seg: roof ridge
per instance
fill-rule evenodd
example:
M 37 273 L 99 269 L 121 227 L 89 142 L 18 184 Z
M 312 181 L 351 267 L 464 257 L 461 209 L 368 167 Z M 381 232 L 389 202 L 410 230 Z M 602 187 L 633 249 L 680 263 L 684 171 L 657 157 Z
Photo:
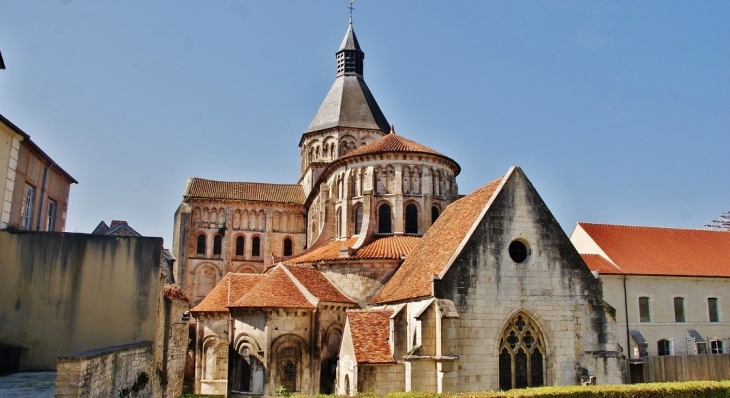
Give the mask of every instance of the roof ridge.
M 297 183 L 279 183 L 263 182 L 241 181 L 229 181 L 217 180 L 199 177 L 191 177 L 192 180 L 197 181 L 206 181 L 220 183 L 246 184 L 274 185 L 279 186 L 301 186 Z
M 671 227 L 665 226 L 649 226 L 629 224 L 617 224 L 601 223 L 587 222 L 579 221 L 578 224 L 585 225 L 607 226 L 612 227 L 622 227 L 635 228 L 658 229 L 675 230 L 696 231 L 719 232 L 730 232 L 730 231 L 704 228 Z

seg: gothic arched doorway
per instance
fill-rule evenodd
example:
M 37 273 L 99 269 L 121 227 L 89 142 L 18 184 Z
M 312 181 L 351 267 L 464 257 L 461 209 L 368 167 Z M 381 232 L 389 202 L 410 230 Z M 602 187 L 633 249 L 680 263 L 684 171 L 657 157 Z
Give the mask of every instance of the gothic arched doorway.
M 525 314 L 521 312 L 513 316 L 504 328 L 500 339 L 499 360 L 499 390 L 508 390 L 514 388 L 522 388 L 543 386 L 545 378 L 544 374 L 545 346 L 544 339 L 540 330 L 533 320 Z

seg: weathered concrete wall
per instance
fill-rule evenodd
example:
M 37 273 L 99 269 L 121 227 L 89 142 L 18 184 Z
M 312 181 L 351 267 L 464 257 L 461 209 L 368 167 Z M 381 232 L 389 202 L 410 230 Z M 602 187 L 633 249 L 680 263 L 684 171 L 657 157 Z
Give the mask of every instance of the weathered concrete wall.
M 115 237 L 69 233 L 9 232 L 0 230 L 0 270 L 3 276 L 0 280 L 0 341 L 22 347 L 20 370 L 54 370 L 58 356 L 69 353 L 129 343 L 154 340 L 155 335 L 158 300 L 161 294 L 160 269 L 162 239 L 143 237 Z
M 153 346 L 151 342 L 138 343 L 81 352 L 59 357 L 57 370 L 55 398 L 76 397 L 129 397 L 133 396 L 141 398 L 161 396 L 159 386 L 152 380 L 154 376 Z

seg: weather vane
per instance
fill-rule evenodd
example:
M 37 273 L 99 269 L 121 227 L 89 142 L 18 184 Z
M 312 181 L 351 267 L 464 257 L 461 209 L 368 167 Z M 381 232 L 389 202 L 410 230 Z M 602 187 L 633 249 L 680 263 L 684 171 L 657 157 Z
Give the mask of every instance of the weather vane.
M 354 9 L 353 6 L 353 4 L 355 0 L 350 0 L 350 4 L 348 8 L 349 8 L 350 12 L 350 21 L 352 21 L 352 13 Z

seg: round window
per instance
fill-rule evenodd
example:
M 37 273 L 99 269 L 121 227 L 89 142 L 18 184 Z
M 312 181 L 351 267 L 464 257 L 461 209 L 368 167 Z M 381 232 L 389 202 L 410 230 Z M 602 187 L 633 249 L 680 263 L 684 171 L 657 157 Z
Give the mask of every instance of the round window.
M 528 258 L 529 254 L 529 249 L 526 243 L 522 241 L 518 240 L 513 240 L 510 244 L 508 249 L 511 259 L 517 263 L 523 263 Z

